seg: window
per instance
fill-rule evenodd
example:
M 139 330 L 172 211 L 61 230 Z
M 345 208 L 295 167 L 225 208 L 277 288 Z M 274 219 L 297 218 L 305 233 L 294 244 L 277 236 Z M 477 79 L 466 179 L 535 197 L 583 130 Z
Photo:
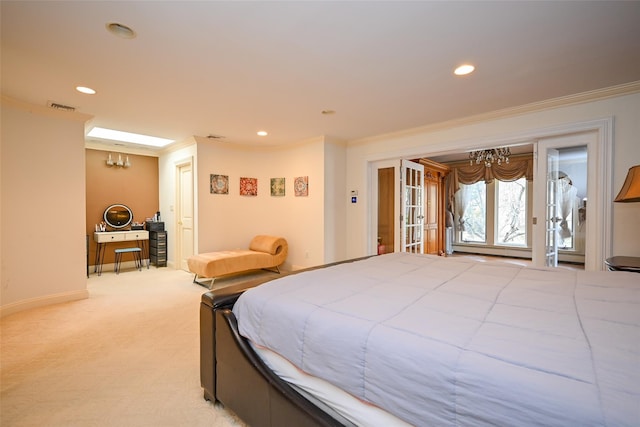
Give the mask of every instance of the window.
M 458 222 L 460 234 L 460 238 L 462 242 L 477 243 L 486 243 L 486 187 L 485 182 L 481 181 L 470 185 L 460 184 L 460 189 L 456 194 L 456 206 L 459 217 Z
M 530 209 L 528 205 L 528 182 L 524 177 L 514 181 L 501 181 L 495 178 L 491 184 L 480 181 L 469 185 L 459 184 L 460 190 L 455 194 L 456 224 L 456 242 L 463 244 L 474 244 L 490 246 L 528 247 L 527 237 L 527 214 Z
M 496 180 L 495 186 L 496 196 L 496 230 L 495 243 L 498 245 L 511 245 L 526 246 L 526 220 L 527 204 L 526 206 L 527 194 L 526 189 L 527 183 L 525 178 L 521 178 L 515 181 L 509 182 Z

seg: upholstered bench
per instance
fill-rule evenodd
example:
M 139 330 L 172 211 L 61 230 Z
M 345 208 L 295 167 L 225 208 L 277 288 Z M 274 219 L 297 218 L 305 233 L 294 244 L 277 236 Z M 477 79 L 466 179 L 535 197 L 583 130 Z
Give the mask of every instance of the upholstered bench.
M 134 257 L 135 265 L 136 269 L 141 270 L 142 266 L 141 251 L 141 247 L 131 247 L 127 248 L 119 248 L 114 250 L 115 254 L 115 258 L 114 271 L 119 274 L 122 257 L 123 254 L 128 253 L 132 253 Z
M 211 288 L 216 278 L 221 276 L 253 270 L 264 269 L 274 269 L 279 273 L 279 267 L 286 260 L 288 249 L 288 243 L 284 238 L 275 236 L 259 235 L 253 238 L 249 245 L 249 249 L 226 250 L 194 255 L 186 259 L 190 271 L 195 274 L 193 282 Z M 208 286 L 197 279 L 211 280 Z

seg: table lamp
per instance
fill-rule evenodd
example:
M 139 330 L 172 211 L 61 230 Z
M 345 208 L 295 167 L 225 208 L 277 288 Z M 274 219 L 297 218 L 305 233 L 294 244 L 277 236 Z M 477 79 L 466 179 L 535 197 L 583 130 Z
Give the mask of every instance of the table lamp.
M 630 168 L 629 170 L 622 188 L 617 196 L 613 202 L 621 202 L 625 203 L 634 202 L 640 202 L 640 165 L 637 165 Z

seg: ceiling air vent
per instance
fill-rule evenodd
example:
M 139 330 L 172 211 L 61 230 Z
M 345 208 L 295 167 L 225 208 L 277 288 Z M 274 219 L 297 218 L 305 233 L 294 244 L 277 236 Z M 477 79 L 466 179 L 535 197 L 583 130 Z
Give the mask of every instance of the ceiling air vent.
M 51 101 L 47 101 L 47 106 L 54 109 L 72 112 L 76 110 L 76 108 L 74 107 L 58 103 Z
M 210 134 L 206 136 L 208 137 L 206 138 L 211 139 L 224 139 L 225 137 L 220 135 Z

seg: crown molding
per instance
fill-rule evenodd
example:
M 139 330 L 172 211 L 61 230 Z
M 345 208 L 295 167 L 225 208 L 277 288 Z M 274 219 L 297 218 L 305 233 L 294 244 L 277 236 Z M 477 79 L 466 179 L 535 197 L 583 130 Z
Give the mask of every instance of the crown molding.
M 453 128 L 485 121 L 496 120 L 551 109 L 590 102 L 621 96 L 633 94 L 640 92 L 640 80 L 628 83 L 604 88 L 560 97 L 489 112 L 445 121 L 418 127 L 355 140 L 348 142 L 348 146 L 362 145 L 377 141 L 409 136 Z

